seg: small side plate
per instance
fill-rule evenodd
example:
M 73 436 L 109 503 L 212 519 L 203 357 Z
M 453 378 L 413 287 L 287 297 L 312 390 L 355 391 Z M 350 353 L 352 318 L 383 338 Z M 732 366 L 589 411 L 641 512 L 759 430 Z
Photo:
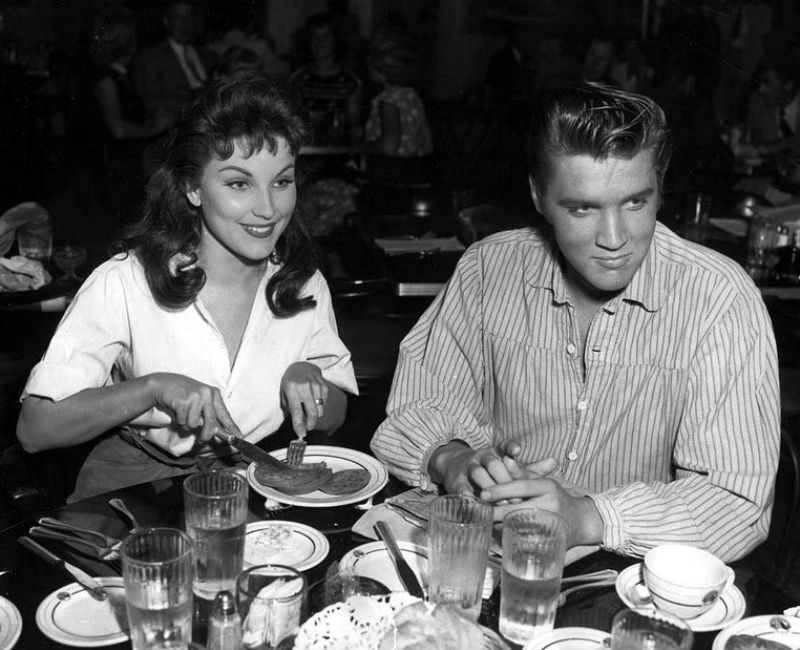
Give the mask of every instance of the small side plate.
M 524 646 L 522 650 L 600 650 L 604 648 L 610 648 L 610 637 L 608 633 L 597 629 L 582 627 L 566 627 L 555 629 L 549 632 L 538 635 Z
M 305 571 L 317 565 L 329 554 L 329 543 L 326 537 L 318 530 L 310 526 L 296 522 L 271 520 L 247 524 L 245 536 L 244 563 L 245 568 L 256 565 L 275 563 L 290 566 L 300 571 Z
M 383 584 L 392 592 L 403 592 L 404 589 L 398 578 L 394 565 L 386 547 L 383 542 L 373 542 L 364 544 L 353 549 L 343 556 L 339 565 L 340 572 L 350 568 L 354 574 L 371 578 Z M 428 569 L 427 548 L 406 541 L 398 541 L 401 553 L 419 579 L 424 588 L 428 587 Z
M 0 596 L 0 650 L 9 650 L 14 647 L 21 633 L 23 623 L 21 615 L 16 606 L 9 600 Z
M 107 590 L 109 598 L 103 601 L 96 601 L 79 583 L 70 583 L 49 594 L 39 606 L 36 612 L 36 622 L 42 633 L 58 643 L 76 647 L 99 647 L 123 642 L 128 640 L 126 605 L 123 578 L 96 578 Z

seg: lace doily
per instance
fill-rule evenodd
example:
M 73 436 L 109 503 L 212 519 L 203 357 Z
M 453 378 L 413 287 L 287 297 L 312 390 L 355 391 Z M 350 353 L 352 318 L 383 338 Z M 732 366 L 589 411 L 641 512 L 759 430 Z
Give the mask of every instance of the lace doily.
M 387 630 L 391 627 L 396 612 L 419 599 L 401 591 L 381 596 L 351 596 L 347 601 L 331 605 L 309 619 L 299 630 L 295 640 L 294 650 L 374 650 Z

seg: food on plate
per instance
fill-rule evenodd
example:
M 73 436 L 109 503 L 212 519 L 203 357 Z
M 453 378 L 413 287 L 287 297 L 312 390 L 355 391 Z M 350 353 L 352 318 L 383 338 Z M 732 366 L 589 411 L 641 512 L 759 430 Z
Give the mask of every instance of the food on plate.
M 779 642 L 756 636 L 744 634 L 731 635 L 724 645 L 725 650 L 792 650 L 791 647 Z
M 449 607 L 440 605 L 433 605 L 420 601 L 409 605 L 397 612 L 391 627 L 384 633 L 377 650 L 399 650 L 403 649 L 426 650 L 460 650 L 464 648 L 483 648 L 483 633 L 478 625 L 462 617 Z
M 352 494 L 360 490 L 368 484 L 371 476 L 367 469 L 347 469 L 334 472 L 323 463 L 295 465 L 284 464 L 281 468 L 257 463 L 254 474 L 256 481 L 261 484 L 287 494 L 296 495 L 305 494 L 318 490 L 334 495 L 347 495 Z
M 370 472 L 364 469 L 347 469 L 334 472 L 328 481 L 318 488 L 325 493 L 336 495 L 345 495 L 352 494 L 365 487 L 368 483 L 370 479 Z
M 254 473 L 255 479 L 261 484 L 291 495 L 305 494 L 318 489 L 320 485 L 328 481 L 333 473 L 323 462 L 318 464 L 292 466 L 286 464 L 281 467 L 274 467 L 269 465 L 257 464 Z
M 26 258 L 22 256 L 14 256 L 10 258 L 0 257 L 0 291 L 23 291 L 39 289 L 51 281 L 51 277 L 40 261 Z
M 245 550 L 245 561 L 253 565 L 276 563 L 283 564 L 290 564 L 293 559 L 291 555 L 291 548 L 292 530 L 289 525 L 274 523 L 262 529 L 246 533 Z

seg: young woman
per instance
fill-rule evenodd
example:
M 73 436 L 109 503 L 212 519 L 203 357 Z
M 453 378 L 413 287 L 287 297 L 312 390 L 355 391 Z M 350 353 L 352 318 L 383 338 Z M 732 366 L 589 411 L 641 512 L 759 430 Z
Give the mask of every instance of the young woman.
M 172 131 L 147 182 L 144 216 L 116 248 L 117 254 L 94 271 L 76 295 L 40 363 L 34 367 L 24 390 L 17 434 L 25 450 L 34 451 L 100 439 L 81 470 L 71 501 L 127 485 L 192 471 L 198 456 L 222 457 L 230 450 L 215 442 L 215 434 L 226 430 L 256 442 L 276 431 L 287 415 L 298 437 L 312 429 L 333 431 L 344 421 L 347 392 L 357 392 L 349 353 L 338 337 L 328 287 L 317 269 L 310 238 L 293 215 L 296 200 L 295 157 L 308 132 L 296 106 L 284 88 L 265 78 L 249 76 L 218 80 L 201 92 Z

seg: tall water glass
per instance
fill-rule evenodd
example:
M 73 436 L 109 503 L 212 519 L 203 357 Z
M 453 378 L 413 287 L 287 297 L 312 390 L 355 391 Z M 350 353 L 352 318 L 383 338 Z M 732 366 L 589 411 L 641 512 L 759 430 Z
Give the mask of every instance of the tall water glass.
M 614 616 L 611 629 L 611 644 L 612 650 L 688 650 L 692 647 L 693 633 L 685 621 L 668 613 L 649 609 L 623 609 Z
M 453 605 L 463 615 L 476 621 L 480 612 L 483 585 L 492 531 L 492 506 L 472 496 L 446 495 L 432 501 L 429 511 L 429 537 L 428 548 L 430 573 L 429 578 L 428 597 L 432 603 Z
M 292 567 L 272 564 L 250 567 L 239 575 L 236 582 L 237 605 L 242 622 L 242 648 L 257 648 L 261 650 L 292 648 L 297 631 L 306 618 L 307 585 L 304 575 Z
M 170 528 L 149 528 L 139 530 L 128 536 L 121 546 L 121 553 L 127 612 L 133 650 L 167 647 L 179 647 L 192 640 L 192 617 L 193 605 L 192 582 L 192 541 L 183 531 Z
M 499 629 L 501 634 L 516 644 L 523 645 L 538 634 L 552 630 L 556 611 L 566 547 L 566 522 L 559 514 L 533 508 L 524 508 L 510 512 L 503 520 L 502 544 L 503 548 Z
M 212 600 L 220 590 L 234 591 L 237 576 L 243 567 L 244 542 L 247 513 L 248 484 L 244 477 L 232 470 L 223 469 L 197 473 L 186 478 L 183 485 L 186 530 L 194 543 L 194 593 L 205 600 Z

